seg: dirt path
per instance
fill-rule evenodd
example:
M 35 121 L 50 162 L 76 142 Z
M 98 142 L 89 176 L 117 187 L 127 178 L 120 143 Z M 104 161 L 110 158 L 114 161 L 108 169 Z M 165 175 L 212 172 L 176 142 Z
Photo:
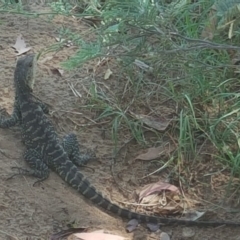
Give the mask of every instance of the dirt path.
M 82 197 L 65 184 L 56 174 L 52 173 L 48 180 L 34 187 L 32 185 L 35 180 L 31 178 L 19 177 L 10 180 L 6 180 L 12 173 L 11 167 L 18 166 L 25 166 L 22 156 L 24 148 L 21 142 L 21 137 L 17 128 L 9 129 L 0 129 L 0 239 L 48 239 L 56 226 L 60 228 L 70 223 L 75 223 L 75 227 L 87 226 L 96 229 L 104 229 L 112 233 L 121 235 L 131 239 L 152 239 L 159 235 L 147 232 L 146 228 L 140 228 L 132 234 L 125 234 L 125 222 L 115 216 L 111 216 L 99 210 L 95 207 L 84 201 Z M 89 72 L 92 68 L 91 64 L 83 67 L 82 70 L 64 74 L 62 77 L 54 73 L 53 68 L 59 68 L 59 63 L 75 52 L 76 48 L 63 48 L 50 60 L 44 59 L 40 60 L 35 92 L 42 99 L 52 106 L 52 119 L 61 135 L 71 131 L 75 130 L 82 144 L 97 151 L 98 161 L 89 163 L 89 166 L 96 169 L 94 173 L 87 169 L 83 169 L 84 172 L 98 189 L 116 201 L 125 199 L 122 194 L 118 192 L 111 175 L 110 168 L 111 163 L 110 159 L 113 147 L 109 132 L 103 138 L 103 126 L 81 127 L 92 119 L 94 113 L 88 112 L 86 116 L 84 112 L 77 114 L 71 112 L 80 111 L 75 107 L 85 102 L 84 97 L 87 93 L 84 89 L 88 89 L 90 83 Z M 0 30 L 1 34 L 0 51 L 0 107 L 5 108 L 11 113 L 14 93 L 12 83 L 15 60 L 14 51 L 11 47 L 15 42 L 17 36 L 21 33 L 28 44 L 36 52 L 56 42 L 57 30 L 62 24 L 80 32 L 88 27 L 70 18 L 56 17 L 53 22 L 49 22 L 42 18 L 28 19 L 20 15 L 1 15 L 0 17 Z M 240 239 L 240 229 L 231 229 L 225 228 L 213 229 L 191 228 L 196 234 L 191 238 L 184 237 L 183 232 L 187 228 L 179 227 L 166 227 L 163 229 L 170 234 L 172 239 L 194 239 L 198 240 L 209 239 Z M 68 82 L 74 83 L 78 91 L 82 94 L 84 98 L 76 98 L 69 87 Z M 103 70 L 100 76 L 105 75 Z M 133 172 L 129 172 L 130 177 Z

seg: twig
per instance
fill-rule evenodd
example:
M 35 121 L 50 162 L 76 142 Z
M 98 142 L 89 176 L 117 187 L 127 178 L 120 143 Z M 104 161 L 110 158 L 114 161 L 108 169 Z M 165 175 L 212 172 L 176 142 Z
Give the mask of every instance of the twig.
M 163 166 L 149 174 L 139 179 L 143 179 L 152 175 L 164 169 L 173 161 L 174 157 L 171 157 Z
M 56 112 L 63 112 L 75 114 L 80 115 L 84 114 L 83 113 L 71 111 L 61 110 L 56 110 L 51 112 L 52 114 Z
M 102 125 L 110 122 L 108 121 L 98 123 L 96 122 L 84 124 L 79 124 L 77 123 L 69 117 L 66 117 L 71 121 L 73 121 L 71 122 L 80 127 L 90 126 L 97 125 Z
M 82 95 L 77 91 L 73 85 L 73 83 L 69 83 L 68 81 L 68 84 L 73 93 L 75 97 L 78 97 L 82 98 Z

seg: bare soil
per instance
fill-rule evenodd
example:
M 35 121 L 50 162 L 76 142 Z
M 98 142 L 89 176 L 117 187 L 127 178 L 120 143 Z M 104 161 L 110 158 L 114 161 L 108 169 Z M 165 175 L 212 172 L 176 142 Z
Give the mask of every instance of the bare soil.
M 106 213 L 87 202 L 83 198 L 67 185 L 53 172 L 46 181 L 33 187 L 35 179 L 26 177 L 18 177 L 7 180 L 13 173 L 12 166 L 26 166 L 22 156 L 24 149 L 18 127 L 10 129 L 0 129 L 0 239 L 49 239 L 52 233 L 70 225 L 76 227 L 88 227 L 92 229 L 103 229 L 114 234 L 118 234 L 129 239 L 159 239 L 160 234 L 149 233 L 145 226 L 139 227 L 134 233 L 128 234 L 125 230 L 126 221 Z M 111 137 L 111 131 L 105 126 L 92 123 L 89 119 L 94 119 L 96 113 L 82 109 L 78 106 L 85 103 L 88 90 L 92 80 L 102 81 L 107 66 L 97 67 L 97 62 L 89 64 L 70 72 L 64 72 L 62 76 L 56 73 L 55 69 L 61 68 L 60 63 L 76 52 L 77 48 L 74 46 L 61 48 L 57 53 L 48 53 L 51 58 L 43 58 L 39 60 L 35 91 L 36 95 L 51 106 L 51 118 L 60 136 L 72 131 L 76 133 L 81 144 L 96 151 L 98 160 L 90 162 L 88 166 L 96 170 L 84 168 L 82 170 L 96 187 L 115 202 L 128 202 L 132 191 L 139 187 L 136 179 L 140 170 L 149 174 L 148 163 L 135 162 L 131 161 L 139 153 L 139 147 L 134 142 L 130 142 L 126 148 L 124 157 L 119 157 L 115 170 L 119 173 L 124 173 L 117 184 L 114 180 L 110 168 L 112 161 L 111 157 L 114 147 Z M 53 21 L 48 21 L 44 15 L 39 18 L 28 18 L 21 15 L 1 14 L 0 19 L 0 40 L 0 107 L 11 113 L 14 96 L 13 81 L 13 75 L 16 59 L 15 52 L 11 47 L 15 42 L 18 35 L 22 34 L 28 45 L 32 47 L 33 52 L 38 52 L 56 42 L 57 31 L 62 25 L 80 33 L 87 30 L 88 26 L 81 22 L 69 17 L 56 16 Z M 226 239 L 240 239 L 240 228 L 234 229 L 225 227 L 217 228 L 201 228 L 196 227 L 188 228 L 180 226 L 169 226 L 160 228 L 168 233 L 173 240 L 188 239 L 200 240 L 215 239 L 221 240 Z M 83 97 L 76 97 L 68 84 L 73 84 L 75 88 Z M 191 237 L 186 237 L 183 233 L 190 229 L 196 233 Z M 240 221 L 240 216 L 227 214 L 226 218 L 234 218 L 233 221 Z M 223 212 L 214 213 L 214 218 L 220 217 L 224 219 Z M 106 84 L 117 86 L 111 78 L 111 82 L 103 81 Z M 198 172 L 198 166 L 193 166 L 192 170 Z M 112 69 L 117 75 L 117 70 L 113 65 Z M 122 144 L 126 141 L 123 135 Z M 207 188 L 206 192 L 211 191 L 211 188 Z M 206 165 L 206 170 L 212 165 Z M 198 188 L 197 183 L 192 188 Z M 123 191 L 118 190 L 120 185 Z

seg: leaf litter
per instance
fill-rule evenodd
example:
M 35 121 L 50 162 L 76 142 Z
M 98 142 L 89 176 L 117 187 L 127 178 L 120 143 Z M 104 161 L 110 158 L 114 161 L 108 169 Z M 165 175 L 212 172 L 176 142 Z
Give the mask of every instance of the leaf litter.
M 66 230 L 63 230 L 57 233 L 52 235 L 50 239 L 53 240 L 59 240 L 65 238 L 63 237 L 67 237 L 67 240 L 125 240 L 127 239 L 121 236 L 112 234 L 104 233 L 104 230 L 100 230 L 89 232 L 87 232 L 87 228 L 70 228 Z
M 149 184 L 145 186 L 140 190 L 137 190 L 136 193 L 138 197 L 138 206 L 142 206 L 146 210 L 156 214 L 157 215 L 163 215 L 182 214 L 184 210 L 186 207 L 186 202 L 179 189 L 179 188 L 169 183 L 162 181 L 157 181 L 159 182 Z
M 110 77 L 113 73 L 109 68 L 108 68 L 106 72 L 105 71 L 104 80 L 106 80 L 110 78 Z
M 161 145 L 157 147 L 148 148 L 146 153 L 141 154 L 136 157 L 135 160 L 153 160 L 159 158 L 161 156 L 169 156 L 171 152 L 175 150 L 175 146 L 171 145 L 168 143 L 164 145 Z
M 172 120 L 172 118 L 168 118 L 170 119 L 161 116 L 157 117 L 154 117 L 146 115 L 140 114 L 136 114 L 132 112 L 131 113 L 134 117 L 142 122 L 148 126 L 159 131 L 165 131 L 166 129 L 169 125 Z
M 105 233 L 102 231 L 94 231 L 92 232 L 85 232 L 74 234 L 67 239 L 70 240 L 127 240 L 127 239 L 121 236 L 107 233 Z
M 154 193 L 160 193 L 164 190 L 168 190 L 169 191 L 177 193 L 175 194 L 180 194 L 180 193 L 179 189 L 175 186 L 171 184 L 164 182 L 160 181 L 155 183 L 149 184 L 142 188 L 142 189 L 139 193 L 139 201 L 140 201 L 145 197 Z

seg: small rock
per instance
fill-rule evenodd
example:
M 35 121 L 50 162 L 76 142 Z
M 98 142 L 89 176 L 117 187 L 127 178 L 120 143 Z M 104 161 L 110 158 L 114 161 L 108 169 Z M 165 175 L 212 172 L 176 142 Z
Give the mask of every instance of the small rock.
M 160 236 L 160 240 L 170 240 L 170 236 L 165 232 L 161 232 Z
M 189 238 L 194 236 L 195 234 L 195 232 L 192 228 L 186 227 L 182 229 L 184 230 L 183 231 L 182 236 L 186 238 Z
M 147 226 L 147 227 L 151 232 L 155 232 L 159 230 L 159 225 L 157 224 L 148 223 Z

